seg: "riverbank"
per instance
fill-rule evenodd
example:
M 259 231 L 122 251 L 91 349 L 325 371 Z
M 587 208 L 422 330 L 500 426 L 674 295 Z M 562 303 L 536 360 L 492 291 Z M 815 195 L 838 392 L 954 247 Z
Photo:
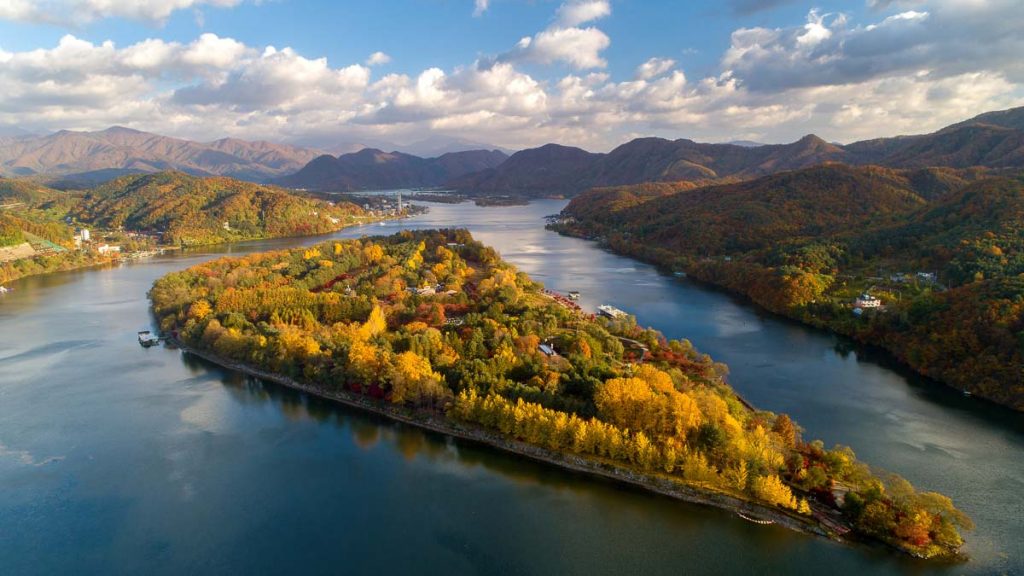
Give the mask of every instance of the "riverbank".
M 914 350 L 901 335 L 868 322 L 870 314 L 855 318 L 849 307 L 843 309 L 845 316 L 837 317 L 832 309 L 818 315 L 814 306 L 798 308 L 776 305 L 760 297 L 751 285 L 725 281 L 730 277 L 722 273 L 723 267 L 734 266 L 742 263 L 725 261 L 699 265 L 683 270 L 689 279 L 728 294 L 738 296 L 773 314 L 802 325 L 849 338 L 859 343 L 879 350 L 900 366 L 933 382 L 1019 412 L 1024 411 L 1024 405 L 1018 397 L 1014 397 L 1010 386 L 993 389 L 980 388 L 977 383 L 985 378 L 953 380 L 945 374 L 930 368 L 925 361 L 915 361 L 915 356 L 921 356 L 920 350 Z M 609 252 L 654 265 L 665 272 L 680 272 L 677 256 L 661 249 L 627 243 L 609 242 L 580 228 L 551 223 L 547 228 L 564 236 L 598 242 L 601 247 Z
M 0 285 L 33 276 L 98 267 L 125 261 L 143 259 L 167 251 L 202 248 L 231 245 L 254 241 L 293 238 L 307 238 L 334 234 L 346 229 L 372 225 L 385 221 L 401 219 L 408 216 L 384 216 L 368 218 L 357 222 L 348 223 L 328 232 L 322 233 L 280 236 L 276 235 L 241 239 L 232 241 L 192 244 L 187 246 L 159 245 L 154 249 L 136 253 L 110 253 L 102 255 L 85 251 L 67 251 L 62 253 L 43 255 L 0 263 Z
M 813 516 L 803 516 L 720 492 L 710 490 L 661 477 L 637 472 L 614 464 L 563 452 L 556 452 L 521 441 L 508 439 L 479 427 L 459 423 L 431 411 L 410 409 L 344 390 L 326 389 L 282 375 L 268 372 L 245 364 L 222 358 L 212 353 L 196 349 L 174 339 L 169 339 L 170 343 L 187 353 L 226 369 L 235 371 L 279 385 L 436 433 L 484 445 L 581 474 L 598 477 L 685 502 L 718 508 L 757 520 L 767 520 L 796 532 L 823 537 L 845 544 L 868 544 L 858 539 L 851 539 L 826 526 L 816 518 L 826 513 L 823 508 L 812 504 Z M 871 543 L 912 555 L 906 550 L 871 540 Z

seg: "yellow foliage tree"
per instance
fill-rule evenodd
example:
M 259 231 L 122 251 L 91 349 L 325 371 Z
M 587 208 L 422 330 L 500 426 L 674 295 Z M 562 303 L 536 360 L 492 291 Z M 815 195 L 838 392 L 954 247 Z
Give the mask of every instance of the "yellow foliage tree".
M 755 477 L 751 482 L 751 490 L 756 497 L 771 504 L 790 509 L 798 509 L 798 504 L 789 487 L 785 485 L 777 475 L 773 475 Z
M 396 356 L 390 372 L 391 390 L 391 401 L 398 404 L 409 402 L 417 404 L 431 403 L 440 400 L 446 395 L 447 389 L 443 383 L 443 377 L 433 370 L 429 360 L 411 351 L 407 351 Z

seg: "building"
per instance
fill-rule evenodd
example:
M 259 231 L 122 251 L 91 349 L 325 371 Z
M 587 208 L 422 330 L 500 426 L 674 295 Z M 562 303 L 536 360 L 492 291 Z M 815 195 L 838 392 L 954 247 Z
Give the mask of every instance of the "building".
M 935 283 L 937 280 L 937 274 L 930 272 L 917 272 L 917 279 L 922 282 L 931 283 Z
M 854 304 L 855 308 L 866 309 L 873 309 L 881 307 L 882 303 L 881 300 L 867 293 L 864 293 L 857 298 Z
M 540 352 L 547 356 L 552 357 L 557 355 L 553 345 L 545 344 L 540 344 L 538 348 Z
M 98 254 L 118 253 L 122 252 L 120 246 L 115 246 L 104 244 L 97 247 Z

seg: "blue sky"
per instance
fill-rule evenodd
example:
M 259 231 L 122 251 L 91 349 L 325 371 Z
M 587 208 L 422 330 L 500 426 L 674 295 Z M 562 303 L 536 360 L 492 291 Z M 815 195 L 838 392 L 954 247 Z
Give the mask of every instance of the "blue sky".
M 865 2 L 827 2 L 735 0 L 709 3 L 641 0 L 492 0 L 480 11 L 472 0 L 425 0 L 342 2 L 315 0 L 176 0 L 184 8 L 168 12 L 164 0 L 0 0 L 0 80 L 12 88 L 0 98 L 0 123 L 34 130 L 93 129 L 116 123 L 185 137 L 212 138 L 228 135 L 328 146 L 347 141 L 407 142 L 439 133 L 518 148 L 553 140 L 603 150 L 639 134 L 718 141 L 742 138 L 781 143 L 811 132 L 839 141 L 907 132 L 923 132 L 983 111 L 1024 103 L 1020 54 L 1024 52 L 1024 19 L 1012 0 L 869 0 Z M 367 59 L 374 52 L 386 54 L 370 64 Z

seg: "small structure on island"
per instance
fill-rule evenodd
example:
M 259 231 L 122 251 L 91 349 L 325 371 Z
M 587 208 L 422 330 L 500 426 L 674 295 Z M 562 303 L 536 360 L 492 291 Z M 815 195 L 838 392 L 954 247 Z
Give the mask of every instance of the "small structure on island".
M 598 310 L 599 314 L 605 316 L 609 318 L 615 319 L 629 315 L 627 313 L 617 308 L 607 304 L 598 306 Z
M 862 309 L 875 309 L 882 306 L 882 301 L 868 293 L 863 293 L 855 300 L 854 307 Z
M 549 357 L 557 356 L 557 352 L 552 344 L 543 343 L 538 346 L 538 350 L 545 355 Z

